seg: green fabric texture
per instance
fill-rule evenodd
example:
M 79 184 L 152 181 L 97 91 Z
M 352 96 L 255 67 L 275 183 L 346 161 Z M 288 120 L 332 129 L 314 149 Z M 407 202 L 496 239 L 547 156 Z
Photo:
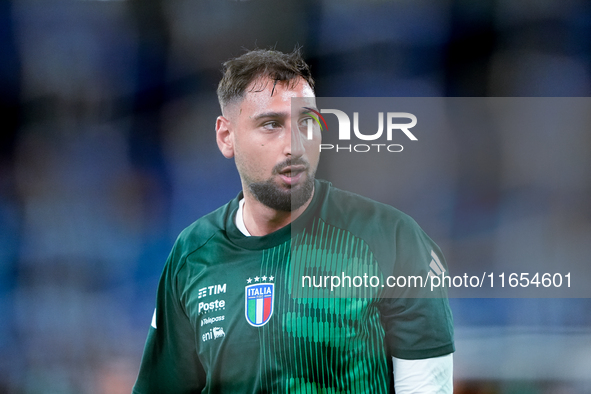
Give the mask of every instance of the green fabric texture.
M 241 194 L 224 206 L 198 220 L 181 233 L 167 261 L 159 285 L 156 304 L 156 328 L 150 328 L 134 393 L 387 393 L 392 391 L 391 357 L 418 359 L 441 356 L 454 351 L 452 317 L 444 289 L 438 289 L 436 295 L 428 288 L 406 288 L 382 286 L 388 276 L 411 275 L 427 278 L 433 253 L 447 270 L 441 251 L 410 217 L 391 207 L 335 188 L 330 183 L 316 180 L 313 200 L 304 213 L 289 226 L 263 237 L 246 237 L 235 227 L 234 220 Z M 362 277 L 373 278 L 372 285 L 333 288 L 302 285 L 322 282 L 324 277 Z M 304 277 L 314 278 L 316 282 L 305 282 Z

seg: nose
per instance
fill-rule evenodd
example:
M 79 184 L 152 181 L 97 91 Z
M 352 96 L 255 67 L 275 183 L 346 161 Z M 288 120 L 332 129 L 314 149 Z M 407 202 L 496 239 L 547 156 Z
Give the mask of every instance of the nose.
M 294 126 L 290 124 L 288 132 L 290 139 L 286 148 L 287 152 L 286 153 L 294 157 L 300 157 L 304 155 L 305 151 L 304 143 L 305 143 L 303 134 L 300 132 L 299 128 Z

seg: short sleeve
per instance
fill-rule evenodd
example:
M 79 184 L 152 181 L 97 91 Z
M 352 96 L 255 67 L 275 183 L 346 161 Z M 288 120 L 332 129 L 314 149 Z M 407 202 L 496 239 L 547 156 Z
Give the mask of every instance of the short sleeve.
M 385 331 L 387 347 L 390 355 L 402 359 L 422 359 L 441 356 L 454 352 L 453 327 L 453 320 L 446 289 L 441 287 L 431 289 L 429 275 L 441 275 L 447 271 L 447 263 L 439 248 L 411 218 L 396 227 L 394 249 L 391 253 L 394 257 L 388 265 L 390 269 L 388 283 L 396 285 L 388 289 L 380 303 L 380 312 Z
M 195 331 L 181 304 L 178 294 L 177 285 L 176 268 L 180 262 L 174 248 L 164 268 L 158 287 L 155 315 L 149 331 L 141 363 L 138 377 L 133 390 L 133 394 L 166 393 L 200 393 L 205 385 L 205 373 L 197 354 L 195 342 Z

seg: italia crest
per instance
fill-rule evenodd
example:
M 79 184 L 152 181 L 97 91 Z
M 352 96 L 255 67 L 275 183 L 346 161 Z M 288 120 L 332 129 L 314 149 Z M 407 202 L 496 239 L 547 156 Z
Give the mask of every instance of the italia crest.
M 274 299 L 274 283 L 260 283 L 246 286 L 245 289 L 245 316 L 248 323 L 255 327 L 259 327 L 265 325 L 270 319 L 273 313 Z

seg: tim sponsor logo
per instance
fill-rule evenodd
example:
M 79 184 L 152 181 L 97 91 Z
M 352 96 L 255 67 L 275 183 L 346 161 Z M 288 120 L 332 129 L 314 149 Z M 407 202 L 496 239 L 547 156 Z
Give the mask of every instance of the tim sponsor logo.
M 226 293 L 226 285 L 225 283 L 223 284 L 218 284 L 210 286 L 204 287 L 198 290 L 198 298 L 203 298 L 207 296 L 220 294 L 225 293 Z

